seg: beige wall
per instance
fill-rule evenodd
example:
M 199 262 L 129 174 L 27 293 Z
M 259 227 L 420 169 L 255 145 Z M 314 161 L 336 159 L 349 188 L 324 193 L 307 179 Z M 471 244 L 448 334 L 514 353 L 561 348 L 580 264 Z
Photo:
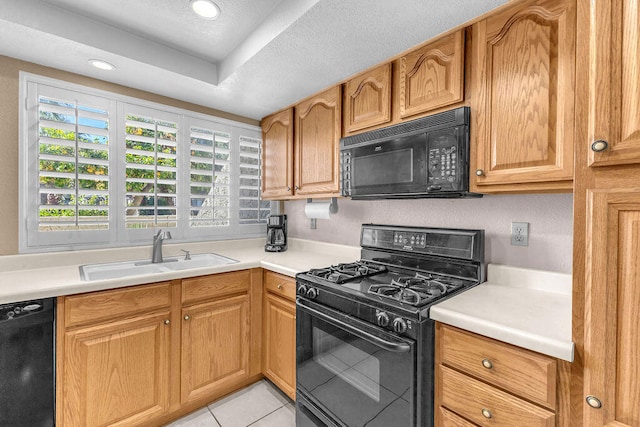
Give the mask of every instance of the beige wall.
M 67 81 L 82 85 L 172 106 L 214 116 L 238 121 L 258 126 L 258 121 L 166 97 L 91 78 L 46 67 L 0 55 L 0 194 L 0 255 L 18 254 L 18 230 L 19 226 L 18 209 L 18 187 L 19 177 L 18 173 L 19 133 L 19 72 L 23 71 Z
M 568 273 L 572 271 L 573 194 L 526 194 L 522 195 L 488 195 L 478 199 L 424 199 L 356 201 L 345 199 L 338 199 L 339 211 L 328 220 L 317 220 L 317 229 L 311 229 L 309 220 L 304 213 L 305 200 L 285 202 L 285 211 L 287 215 L 289 236 L 294 237 L 355 246 L 359 246 L 361 224 L 368 223 L 426 227 L 461 228 L 479 228 L 485 230 L 485 262 Z M 511 222 L 529 222 L 529 245 L 525 247 L 510 245 Z

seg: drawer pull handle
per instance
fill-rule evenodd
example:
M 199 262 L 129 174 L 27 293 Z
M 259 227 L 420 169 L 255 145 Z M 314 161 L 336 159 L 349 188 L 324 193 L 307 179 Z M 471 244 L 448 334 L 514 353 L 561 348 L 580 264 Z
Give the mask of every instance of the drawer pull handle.
M 492 418 L 492 414 L 490 410 L 485 408 L 482 409 L 482 414 L 485 418 L 490 419 Z
M 277 289 L 281 290 L 283 289 L 283 285 L 282 284 L 278 284 L 277 287 Z
M 492 369 L 493 367 L 493 366 L 492 362 L 488 359 L 487 360 L 486 358 L 482 360 L 482 365 L 487 369 Z

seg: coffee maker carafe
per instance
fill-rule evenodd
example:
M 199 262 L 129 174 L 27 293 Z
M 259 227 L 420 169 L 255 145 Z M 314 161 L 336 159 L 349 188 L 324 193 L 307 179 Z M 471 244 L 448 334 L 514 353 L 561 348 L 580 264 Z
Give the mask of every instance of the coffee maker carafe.
M 265 251 L 270 252 L 282 252 L 287 250 L 286 215 L 270 215 L 267 219 L 267 238 L 266 240 Z

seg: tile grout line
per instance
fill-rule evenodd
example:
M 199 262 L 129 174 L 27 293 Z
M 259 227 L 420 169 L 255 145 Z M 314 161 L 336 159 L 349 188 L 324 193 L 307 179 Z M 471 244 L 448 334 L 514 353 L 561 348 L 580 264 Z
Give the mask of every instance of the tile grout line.
M 206 407 L 209 412 L 213 418 L 216 423 L 218 427 L 222 427 L 222 425 L 219 420 L 218 420 L 213 412 L 209 406 L 210 405 L 206 405 Z
M 285 404 L 268 413 L 254 421 L 247 425 L 246 427 L 249 427 L 255 424 L 261 420 L 265 418 L 283 408 L 287 405 Z

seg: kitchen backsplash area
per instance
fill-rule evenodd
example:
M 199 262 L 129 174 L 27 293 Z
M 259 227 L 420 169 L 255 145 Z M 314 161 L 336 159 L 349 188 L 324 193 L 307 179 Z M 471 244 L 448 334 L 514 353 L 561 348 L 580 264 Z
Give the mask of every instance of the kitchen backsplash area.
M 568 273 L 572 272 L 572 222 L 573 196 L 569 194 L 545 194 L 541 195 L 488 195 L 478 199 L 417 199 L 356 201 L 348 199 L 338 199 L 339 211 L 328 219 L 318 219 L 316 229 L 310 229 L 310 220 L 304 215 L 306 200 L 285 201 L 285 212 L 288 218 L 288 237 L 315 240 L 359 247 L 361 223 L 370 223 L 427 227 L 462 228 L 479 228 L 485 230 L 485 262 Z M 529 222 L 529 245 L 525 247 L 511 245 L 511 222 Z

